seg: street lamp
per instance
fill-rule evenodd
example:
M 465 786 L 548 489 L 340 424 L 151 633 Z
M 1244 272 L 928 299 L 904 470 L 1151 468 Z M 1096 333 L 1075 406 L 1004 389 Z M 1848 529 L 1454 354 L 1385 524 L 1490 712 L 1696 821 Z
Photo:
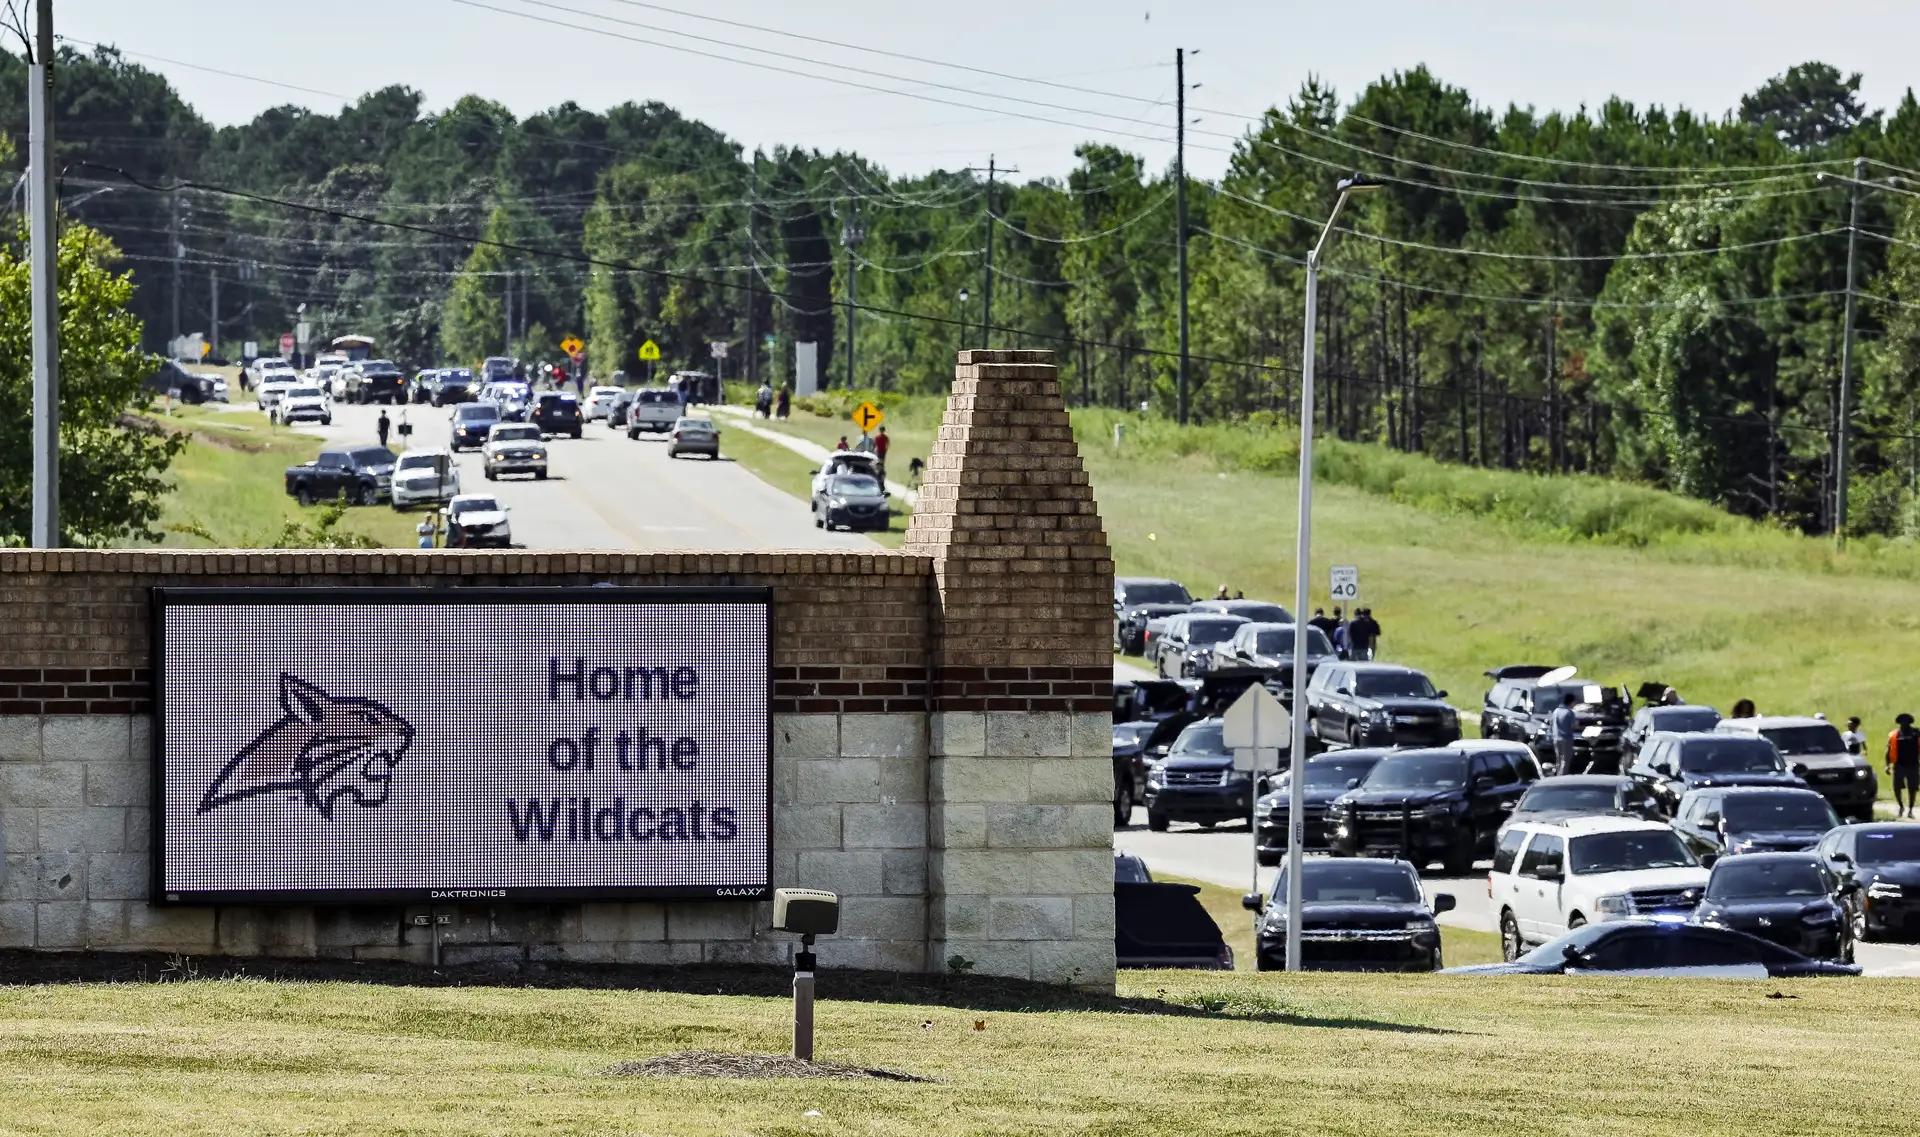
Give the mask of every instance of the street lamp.
M 960 339 L 960 350 L 965 350 L 964 340 L 968 330 L 966 325 L 967 313 L 967 307 L 970 297 L 969 288 L 962 286 L 958 291 L 958 300 L 960 307 L 960 321 L 959 325 Z
M 1335 223 L 1350 195 L 1379 188 L 1381 184 L 1357 173 L 1338 182 L 1336 203 L 1307 259 L 1300 423 L 1301 432 L 1296 564 L 1295 625 L 1292 683 L 1292 735 L 1290 756 L 1286 952 L 1287 970 L 1301 971 L 1300 940 L 1305 804 L 1307 732 L 1306 706 L 1309 586 L 1313 463 L 1315 334 L 1318 274 L 1321 257 L 1333 237 Z

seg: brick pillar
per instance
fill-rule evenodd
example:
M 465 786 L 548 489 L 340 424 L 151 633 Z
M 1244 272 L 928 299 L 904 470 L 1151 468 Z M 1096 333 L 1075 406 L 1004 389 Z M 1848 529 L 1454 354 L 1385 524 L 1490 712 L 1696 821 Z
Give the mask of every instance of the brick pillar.
M 934 559 L 929 706 L 930 965 L 1042 980 L 1111 991 L 1114 983 L 1111 775 L 1111 556 L 1071 430 L 1050 350 L 961 351 L 953 391 L 924 476 L 905 547 Z

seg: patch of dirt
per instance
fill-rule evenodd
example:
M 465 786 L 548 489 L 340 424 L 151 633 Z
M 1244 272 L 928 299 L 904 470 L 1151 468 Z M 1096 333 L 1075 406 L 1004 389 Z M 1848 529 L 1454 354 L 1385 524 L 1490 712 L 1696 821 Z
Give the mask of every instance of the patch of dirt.
M 705 1051 L 686 1051 L 617 1064 L 605 1072 L 610 1075 L 663 1077 L 865 1079 L 918 1083 L 932 1080 L 907 1073 L 879 1068 L 869 1068 L 829 1062 L 810 1062 L 783 1055 L 746 1054 Z

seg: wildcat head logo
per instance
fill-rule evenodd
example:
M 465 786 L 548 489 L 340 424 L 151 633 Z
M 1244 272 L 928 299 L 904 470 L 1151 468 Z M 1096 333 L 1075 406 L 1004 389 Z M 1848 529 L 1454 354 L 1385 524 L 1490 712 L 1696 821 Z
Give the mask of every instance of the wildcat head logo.
M 230 759 L 207 790 L 197 811 L 203 814 L 234 801 L 262 795 L 293 793 L 329 820 L 336 804 L 343 797 L 364 808 L 376 808 L 386 802 L 393 770 L 404 757 L 414 735 L 413 727 L 384 705 L 369 699 L 333 696 L 292 674 L 281 674 L 280 701 L 285 713 Z

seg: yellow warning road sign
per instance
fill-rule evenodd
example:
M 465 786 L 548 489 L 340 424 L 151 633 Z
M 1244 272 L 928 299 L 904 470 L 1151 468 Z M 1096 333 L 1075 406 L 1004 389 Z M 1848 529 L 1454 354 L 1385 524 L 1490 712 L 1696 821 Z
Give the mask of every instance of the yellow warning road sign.
M 642 361 L 658 361 L 661 357 L 661 351 L 655 342 L 650 339 L 641 344 L 636 355 Z
M 576 336 L 569 336 L 561 342 L 560 347 L 561 351 L 570 356 L 577 356 L 583 351 L 585 346 L 582 340 Z
M 871 402 L 863 402 L 852 413 L 851 418 L 855 425 L 861 429 L 863 433 L 870 432 L 881 423 L 884 417 L 883 413 Z

